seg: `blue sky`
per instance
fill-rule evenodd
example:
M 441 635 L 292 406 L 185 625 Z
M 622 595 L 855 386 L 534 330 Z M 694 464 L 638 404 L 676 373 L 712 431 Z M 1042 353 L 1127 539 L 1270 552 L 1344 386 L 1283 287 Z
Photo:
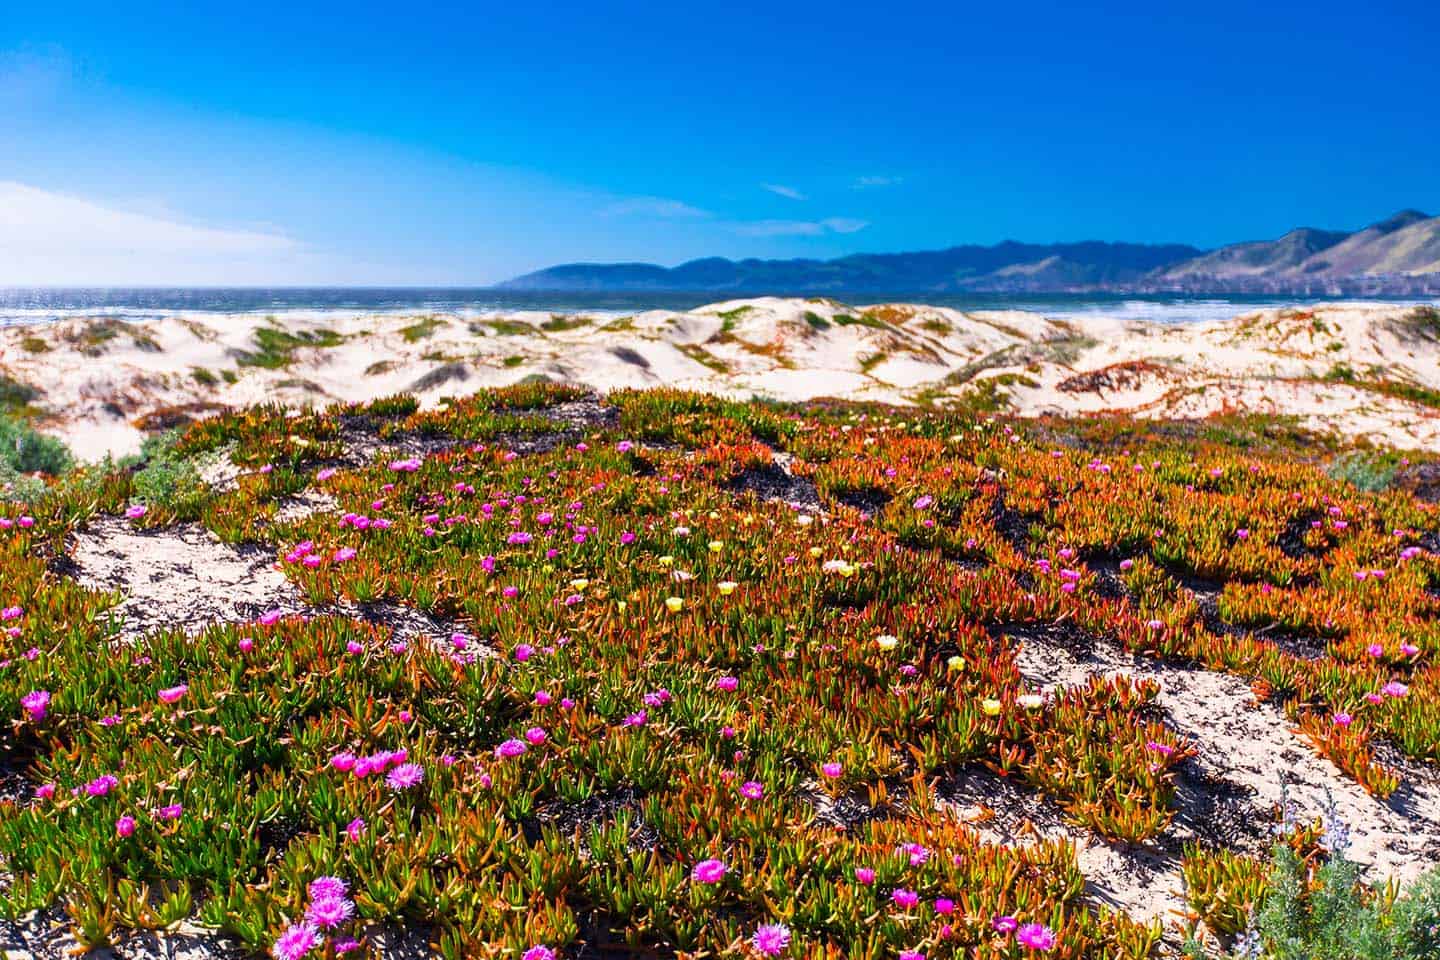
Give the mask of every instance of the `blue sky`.
M 646 260 L 670 264 L 701 255 L 818 257 L 1015 239 L 1177 241 L 1206 246 L 1276 235 L 1297 224 L 1354 229 L 1408 206 L 1440 213 L 1440 5 L 1432 3 L 988 4 L 635 4 L 306 4 L 43 4 L 16 0 L 0 23 L 0 284 L 221 283 L 482 284 L 563 260 Z

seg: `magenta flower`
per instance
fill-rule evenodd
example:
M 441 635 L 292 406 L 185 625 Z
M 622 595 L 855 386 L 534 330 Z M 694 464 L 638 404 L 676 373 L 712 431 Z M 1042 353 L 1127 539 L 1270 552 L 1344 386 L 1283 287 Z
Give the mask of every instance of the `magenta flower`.
M 790 930 L 783 924 L 776 923 L 763 925 L 757 928 L 751 939 L 751 944 L 757 952 L 764 956 L 774 956 L 784 951 L 789 945 L 791 938 Z
M 134 834 L 137 824 L 137 822 L 133 816 L 125 815 L 118 818 L 115 822 L 115 828 L 117 835 L 123 838 L 127 838 Z
M 546 741 L 547 735 L 546 731 L 541 727 L 535 726 L 526 730 L 524 735 L 526 740 L 532 745 L 538 746 Z
M 1336 712 L 1333 717 L 1333 724 L 1340 727 L 1349 727 L 1353 721 L 1353 718 L 1351 714 L 1344 712 Z
M 934 906 L 937 914 L 946 915 L 952 914 L 955 906 L 953 900 L 945 898 L 938 898 L 935 902 Z
M 864 867 L 857 867 L 854 872 L 856 881 L 861 884 L 866 885 L 874 884 L 875 876 L 875 872 L 872 868 Z
M 930 859 L 930 851 L 922 845 L 917 843 L 907 843 L 898 848 L 897 853 L 907 856 L 910 866 L 921 866 Z
M 841 776 L 843 772 L 843 765 L 835 761 L 823 763 L 821 768 L 824 775 L 829 778 L 837 778 Z
M 522 956 L 522 960 L 556 960 L 556 954 L 549 947 L 542 945 L 532 945 Z
M 349 900 L 342 897 L 328 896 L 314 900 L 306 911 L 306 919 L 320 928 L 328 929 L 341 925 L 353 918 L 355 910 L 354 904 Z
M 745 781 L 740 788 L 740 793 L 748 799 L 754 800 L 758 800 L 762 798 L 764 793 L 764 789 L 762 784 L 756 781 Z
M 386 778 L 386 784 L 394 791 L 399 791 L 411 788 L 420 784 L 425 776 L 423 767 L 415 763 L 403 763 L 390 771 Z
M 733 676 L 722 676 L 715 681 L 715 687 L 720 690 L 727 692 L 734 692 L 738 687 L 738 678 Z
M 511 738 L 498 745 L 495 751 L 495 755 L 500 758 L 510 758 L 517 757 L 525 753 L 528 749 L 526 745 L 523 741 Z
M 363 835 L 366 829 L 366 823 L 364 819 L 357 817 L 348 823 L 345 828 L 346 838 L 352 842 L 357 842 Z
M 30 719 L 37 722 L 45 718 L 52 695 L 47 690 L 34 690 L 24 695 L 20 700 L 20 706 L 26 711 Z
M 112 788 L 118 785 L 118 779 L 112 775 L 106 774 L 98 777 L 87 783 L 85 788 L 88 795 L 93 797 L 107 795 Z
M 54 797 L 56 788 L 53 783 L 48 783 L 37 786 L 34 792 L 36 799 L 49 799 Z
M 135 505 L 128 508 L 125 512 L 125 517 L 132 520 L 141 518 L 146 514 L 147 510 L 145 506 L 141 505 Z
M 645 725 L 648 719 L 647 711 L 642 709 L 626 716 L 622 722 L 622 726 L 641 726 Z
M 916 950 L 902 950 L 898 955 L 898 960 L 926 960 L 926 956 L 923 952 Z
M 914 907 L 918 904 L 919 900 L 918 894 L 913 891 L 903 888 L 898 888 L 892 892 L 891 899 L 897 906 L 903 909 L 909 909 Z
M 1033 951 L 1045 952 L 1053 949 L 1057 944 L 1056 934 L 1046 926 L 1038 923 L 1030 923 L 1019 927 L 1016 933 L 1016 939 L 1020 944 Z
M 1391 681 L 1381 688 L 1381 693 L 1385 696 L 1396 698 L 1402 698 L 1407 695 L 1409 689 L 1407 685 L 1398 681 Z
M 172 804 L 158 808 L 155 812 L 155 818 L 158 820 L 172 820 L 179 819 L 183 813 L 183 806 L 180 804 Z
M 180 684 L 173 687 L 162 689 L 158 692 L 158 696 L 161 702 L 168 704 L 175 703 L 188 693 L 188 685 L 184 684 Z
M 348 893 L 348 885 L 342 878 L 327 875 L 315 878 L 307 887 L 307 893 L 311 900 L 317 900 L 329 898 L 345 898 Z
M 310 923 L 291 925 L 272 945 L 271 956 L 277 960 L 300 960 L 308 954 L 318 945 L 320 938 L 318 929 Z
M 1018 922 L 1013 916 L 1004 915 L 995 917 L 992 923 L 992 927 L 998 932 L 1002 934 L 1009 934 L 1015 932 L 1019 926 Z
M 715 884 L 722 880 L 727 871 L 726 865 L 718 859 L 706 859 L 697 863 L 692 870 L 692 879 L 698 882 L 709 884 Z

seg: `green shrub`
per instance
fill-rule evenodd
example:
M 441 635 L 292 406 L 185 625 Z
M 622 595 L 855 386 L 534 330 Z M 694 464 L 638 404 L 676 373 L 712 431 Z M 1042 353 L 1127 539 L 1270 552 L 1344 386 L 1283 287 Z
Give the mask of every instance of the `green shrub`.
M 191 518 L 198 515 L 206 494 L 206 487 L 193 460 L 181 456 L 175 448 L 181 431 L 173 430 L 146 439 L 142 445 L 141 466 L 133 476 L 134 495 L 149 505 L 169 508 L 182 517 Z
M 1368 455 L 1364 453 L 1353 453 L 1340 458 L 1331 463 L 1327 471 L 1332 478 L 1345 481 L 1362 491 L 1377 492 L 1388 488 L 1393 480 L 1398 468 L 1394 455 Z
M 43 473 L 55 476 L 63 474 L 71 467 L 73 460 L 69 451 L 60 440 L 40 433 L 32 428 L 29 424 L 0 415 L 0 467 L 15 473 Z
M 1329 858 L 1314 871 L 1288 843 L 1275 846 L 1265 891 L 1245 933 L 1237 939 L 1229 956 L 1243 960 L 1433 960 L 1440 955 L 1440 870 L 1432 870 L 1397 896 L 1393 887 L 1375 889 L 1362 881 L 1360 866 L 1346 857 L 1348 829 L 1331 810 L 1326 813 L 1326 833 L 1321 842 L 1331 848 Z M 1187 947 L 1187 956 L 1202 956 L 1193 940 Z

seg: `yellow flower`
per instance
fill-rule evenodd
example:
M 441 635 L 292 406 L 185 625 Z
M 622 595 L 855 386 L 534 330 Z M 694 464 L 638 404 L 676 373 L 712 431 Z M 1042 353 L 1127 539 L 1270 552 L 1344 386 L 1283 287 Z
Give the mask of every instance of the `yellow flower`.
M 719 513 L 713 510 L 708 513 L 708 519 L 713 520 L 719 520 Z
M 628 603 L 624 600 L 618 600 L 617 603 L 617 611 L 623 612 L 627 609 Z
M 1038 694 L 1023 694 L 1016 698 L 1016 703 L 1027 709 L 1032 710 L 1039 709 L 1043 704 L 1043 697 Z
M 823 552 L 821 548 L 817 547 L 811 547 L 808 551 L 809 555 L 814 558 L 817 558 L 821 556 Z
M 947 667 L 951 670 L 958 670 L 962 668 L 964 664 L 963 658 L 958 655 L 952 655 L 947 660 Z
M 589 583 L 588 579 L 580 578 L 570 580 L 570 586 L 577 591 L 583 591 L 588 587 Z
M 677 613 L 683 608 L 683 598 L 671 596 L 665 600 L 665 604 L 668 610 L 672 613 Z
M 717 589 L 722 596 L 728 596 L 733 593 L 738 585 L 736 582 L 727 580 L 717 584 Z
M 888 651 L 894 649 L 898 643 L 898 639 L 896 636 L 887 634 L 877 637 L 876 642 L 881 649 Z
M 674 562 L 674 557 L 671 555 L 664 555 L 659 558 L 659 562 L 664 566 L 671 566 Z
M 708 549 L 713 553 L 719 553 L 723 548 L 723 541 L 715 540 L 709 542 Z
M 992 698 L 984 698 L 981 703 L 983 712 L 988 716 L 995 716 L 999 714 L 1001 710 L 1001 702 Z

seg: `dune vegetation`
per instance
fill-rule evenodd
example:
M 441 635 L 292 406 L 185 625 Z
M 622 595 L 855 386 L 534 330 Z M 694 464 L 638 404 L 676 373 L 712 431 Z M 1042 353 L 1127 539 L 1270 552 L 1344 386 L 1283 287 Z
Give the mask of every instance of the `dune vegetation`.
M 443 957 L 762 956 L 857 958 L 1144 958 L 1168 954 L 1419 957 L 1440 918 L 1440 893 L 1421 874 L 1440 849 L 1440 702 L 1440 512 L 1396 483 L 1426 465 L 1394 454 L 1382 489 L 1364 490 L 1326 467 L 1377 456 L 1361 448 L 1323 451 L 1271 421 L 1016 420 L 839 403 L 759 405 L 664 389 L 593 395 L 581 388 L 535 383 L 482 391 L 424 410 L 408 395 L 303 412 L 262 405 L 198 421 L 127 463 L 91 465 L 18 487 L 0 511 L 0 712 L 9 717 L 0 758 L 0 913 L 61 918 L 80 947 L 185 923 L 276 958 L 382 955 L 378 945 L 404 931 Z M 1212 748 L 1167 712 L 1163 679 L 1081 669 L 1070 683 L 1036 673 L 1036 656 L 1062 639 L 1137 664 L 1229 679 L 1348 796 L 1413 825 L 1414 854 L 1375 870 L 1377 849 L 1341 842 L 1342 821 L 1371 818 L 1370 809 L 1315 811 L 1240 799 L 1234 837 L 1201 829 L 1231 788 L 1200 773 Z M 75 544 L 103 528 L 155 545 L 178 530 L 204 532 L 209 551 L 260 550 L 287 592 L 197 627 L 126 627 L 145 612 L 117 593 L 87 585 Z M 1177 911 L 1142 917 L 1098 896 L 1070 837 L 1084 835 L 1106 849 L 1163 859 L 1177 882 Z M 1002 801 L 962 810 L 952 788 L 964 778 L 1049 811 L 1067 832 L 1002 843 L 989 831 Z M 1367 946 L 1310 947 L 1362 914 Z M 414 614 L 431 629 L 403 634 L 394 622 Z M 1197 718 L 1221 737 L 1232 717 Z

